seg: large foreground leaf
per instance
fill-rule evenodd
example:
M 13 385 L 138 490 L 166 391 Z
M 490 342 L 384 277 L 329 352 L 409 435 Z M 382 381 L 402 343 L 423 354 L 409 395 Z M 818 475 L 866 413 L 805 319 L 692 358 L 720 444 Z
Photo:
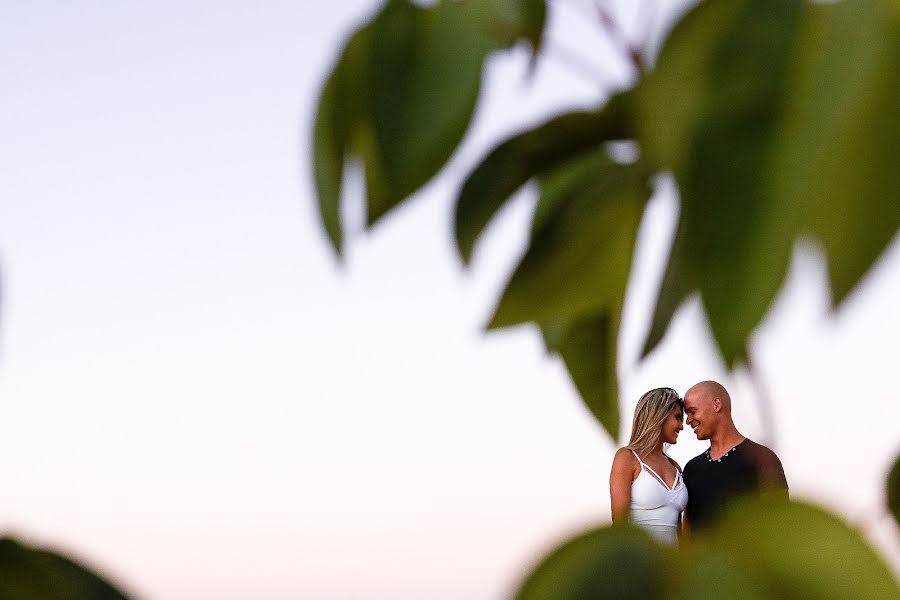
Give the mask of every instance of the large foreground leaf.
M 676 311 L 685 299 L 698 289 L 699 285 L 691 264 L 682 258 L 686 253 L 685 246 L 690 243 L 686 237 L 685 228 L 679 224 L 673 243 L 670 259 L 664 275 L 650 326 L 642 352 L 644 356 L 654 349 L 662 339 L 667 331 L 669 324 Z
M 314 131 L 314 167 L 320 215 L 333 246 L 340 254 L 343 237 L 340 216 L 341 184 L 346 160 L 353 158 L 363 165 L 366 180 L 367 220 L 369 226 L 431 179 L 443 166 L 459 144 L 468 127 L 479 95 L 482 65 L 487 53 L 524 39 L 536 48 L 540 45 L 545 8 L 542 0 L 486 0 L 442 1 L 425 8 L 405 0 L 389 0 L 373 19 L 352 35 L 328 79 L 321 96 Z
M 666 555 L 644 532 L 627 525 L 614 526 L 588 531 L 568 541 L 552 552 L 529 574 L 516 595 L 517 600 L 594 600 L 600 598 L 614 598 L 622 600 L 650 600 L 664 597 Z
M 835 305 L 839 304 L 865 274 L 900 227 L 900 201 L 896 173 L 900 152 L 900 3 L 895 0 L 856 0 L 823 5 L 809 4 L 804 25 L 795 44 L 787 88 L 785 117 L 772 158 L 770 180 L 775 203 L 802 206 L 804 229 L 815 234 L 824 244 Z
M 335 250 L 341 254 L 343 238 L 340 216 L 340 205 L 345 158 L 354 146 L 356 155 L 364 154 L 371 177 L 375 158 L 371 154 L 371 143 L 367 154 L 363 138 L 371 139 L 371 134 L 364 136 L 366 129 L 364 97 L 358 93 L 369 84 L 363 77 L 367 72 L 365 65 L 370 44 L 371 27 L 363 27 L 348 40 L 339 60 L 330 74 L 321 94 L 314 129 L 314 170 L 319 212 L 324 227 Z
M 764 168 L 778 121 L 790 49 L 802 15 L 802 0 L 713 0 L 701 4 L 675 28 L 660 55 L 656 70 L 641 87 L 641 139 L 651 158 L 673 171 L 679 186 L 681 205 L 679 230 L 668 268 L 698 287 L 716 340 L 728 365 L 742 356 L 748 335 L 765 313 L 786 272 L 798 221 L 794 206 L 775 202 L 765 192 Z M 651 339 L 657 340 L 673 309 L 688 291 L 683 283 L 670 280 L 662 291 Z
M 900 597 L 897 582 L 887 566 L 865 541 L 860 533 L 830 513 L 806 504 L 748 499 L 735 504 L 713 530 L 682 540 L 679 547 L 669 551 L 657 545 L 644 532 L 625 524 L 589 530 L 568 540 L 552 551 L 527 575 L 516 596 L 520 600 L 623 598 L 694 600 L 725 598 L 741 600 L 767 600 L 771 598 L 815 600 L 885 600 Z
M 620 419 L 616 352 L 619 326 L 621 315 L 619 311 L 610 310 L 593 314 L 579 319 L 540 324 L 541 330 L 548 351 L 559 354 L 585 405 L 614 440 L 618 439 Z
M 475 242 L 490 220 L 515 191 L 533 177 L 543 174 L 578 156 L 595 150 L 604 142 L 630 137 L 631 95 L 625 94 L 612 97 L 602 109 L 592 112 L 577 112 L 560 115 L 537 127 L 513 136 L 493 149 L 470 174 L 463 185 L 456 204 L 455 229 L 458 248 L 464 261 L 469 262 Z
M 866 543 L 860 533 L 852 529 L 835 516 L 820 509 L 800 503 L 764 503 L 750 501 L 736 505 L 709 535 L 697 539 L 682 552 L 675 598 L 735 597 L 740 598 L 778 598 L 879 600 L 900 597 L 900 590 L 888 567 Z
M 758 324 L 783 281 L 794 240 L 802 232 L 815 234 L 825 246 L 835 303 L 839 303 L 869 269 L 900 227 L 900 198 L 893 178 L 900 139 L 900 21 L 895 0 L 864 0 L 823 5 L 792 0 L 713 0 L 700 4 L 676 26 L 661 53 L 656 71 L 640 86 L 638 128 L 648 159 L 674 172 L 681 196 L 681 218 L 644 353 L 651 351 L 663 335 L 677 306 L 695 290 L 699 291 L 718 345 L 729 366 L 743 355 L 750 332 Z
M 531 46 L 535 57 L 542 47 L 544 28 L 546 17 L 546 0 L 489 0 L 492 10 L 490 25 L 493 31 L 493 36 L 501 46 L 510 46 L 522 39 L 526 40 Z
M 565 165 L 541 182 L 542 194 L 536 209 L 535 224 L 529 247 L 509 282 L 490 323 L 491 328 L 505 327 L 529 321 L 550 322 L 579 318 L 621 305 L 628 276 L 637 228 L 650 191 L 643 176 L 641 165 L 623 165 L 613 162 L 602 151 Z
M 495 328 L 533 321 L 541 326 L 548 349 L 561 355 L 574 382 L 587 406 L 614 439 L 618 437 L 619 418 L 616 370 L 616 347 L 619 324 L 638 225 L 650 193 L 641 164 L 622 165 L 611 161 L 602 149 L 563 165 L 541 180 L 542 193 L 536 208 L 530 245 L 508 284 L 489 326 Z
M 0 599 L 21 600 L 124 600 L 126 596 L 100 577 L 67 558 L 49 551 L 29 548 L 9 538 L 1 538 L 0 543 Z
M 482 61 L 494 44 L 482 22 L 474 16 L 467 3 L 443 2 L 427 9 L 399 0 L 391 0 L 373 22 L 371 69 L 371 116 L 376 145 L 383 160 L 385 189 L 370 190 L 368 201 L 368 222 L 373 223 L 398 202 L 419 188 L 435 174 L 455 150 L 469 124 L 479 92 Z

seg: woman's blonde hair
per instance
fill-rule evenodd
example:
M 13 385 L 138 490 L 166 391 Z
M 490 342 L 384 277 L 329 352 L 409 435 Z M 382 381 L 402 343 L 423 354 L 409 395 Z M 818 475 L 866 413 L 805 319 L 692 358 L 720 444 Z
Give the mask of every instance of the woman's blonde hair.
M 635 409 L 630 442 L 626 447 L 635 451 L 638 455 L 643 456 L 654 450 L 659 443 L 661 435 L 661 427 L 672 410 L 683 403 L 677 392 L 671 388 L 656 388 L 645 393 L 638 402 Z

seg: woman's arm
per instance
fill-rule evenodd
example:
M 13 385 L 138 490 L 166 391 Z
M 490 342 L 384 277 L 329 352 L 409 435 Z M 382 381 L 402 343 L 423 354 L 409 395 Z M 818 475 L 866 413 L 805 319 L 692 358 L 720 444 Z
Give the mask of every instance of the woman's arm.
M 631 451 L 626 448 L 621 448 L 615 453 L 610 475 L 610 493 L 612 518 L 613 522 L 624 521 L 628 520 L 630 508 L 631 494 L 631 487 L 635 477 L 635 473 L 638 463 Z
M 682 511 L 679 516 L 678 525 L 678 537 L 683 540 L 689 537 L 690 533 L 690 528 L 686 513 L 686 511 Z M 666 455 L 666 457 L 670 462 L 682 476 L 682 485 L 684 485 L 683 472 L 679 464 L 670 456 Z

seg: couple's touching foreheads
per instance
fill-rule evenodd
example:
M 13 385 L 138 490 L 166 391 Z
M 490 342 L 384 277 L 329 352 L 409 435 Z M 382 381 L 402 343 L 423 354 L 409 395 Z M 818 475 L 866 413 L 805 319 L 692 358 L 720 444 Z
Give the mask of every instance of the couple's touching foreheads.
M 636 404 L 629 444 L 616 452 L 610 475 L 611 512 L 613 521 L 629 521 L 649 532 L 655 539 L 666 544 L 675 544 L 683 533 L 703 529 L 713 523 L 730 501 L 739 496 L 772 491 L 787 498 L 788 486 L 780 460 L 772 450 L 743 436 L 733 422 L 730 396 L 722 385 L 713 381 L 703 381 L 690 388 L 682 398 L 673 388 L 656 388 L 645 393 Z M 688 462 L 683 470 L 665 451 L 667 446 L 676 442 L 684 423 L 691 426 L 698 439 L 711 442 L 708 449 Z

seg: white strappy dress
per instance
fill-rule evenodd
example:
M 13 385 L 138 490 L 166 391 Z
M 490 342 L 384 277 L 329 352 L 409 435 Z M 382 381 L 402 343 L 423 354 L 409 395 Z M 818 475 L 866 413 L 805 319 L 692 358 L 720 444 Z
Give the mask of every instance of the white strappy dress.
M 630 518 L 633 523 L 646 530 L 658 541 L 667 544 L 674 545 L 677 541 L 677 531 L 680 515 L 687 505 L 688 493 L 683 481 L 680 471 L 676 470 L 676 476 L 671 489 L 666 485 L 663 479 L 632 450 L 641 465 L 641 472 L 632 484 L 630 511 Z

